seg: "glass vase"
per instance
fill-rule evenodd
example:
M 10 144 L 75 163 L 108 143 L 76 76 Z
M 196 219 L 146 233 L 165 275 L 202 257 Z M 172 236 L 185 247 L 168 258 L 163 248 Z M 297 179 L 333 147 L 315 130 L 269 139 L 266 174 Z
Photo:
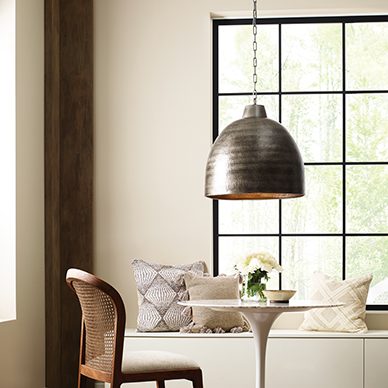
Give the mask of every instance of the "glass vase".
M 255 276 L 255 274 L 248 274 L 243 277 L 242 292 L 241 299 L 245 301 L 265 302 L 267 300 L 263 292 L 266 288 L 266 285 L 268 278 L 263 276 Z

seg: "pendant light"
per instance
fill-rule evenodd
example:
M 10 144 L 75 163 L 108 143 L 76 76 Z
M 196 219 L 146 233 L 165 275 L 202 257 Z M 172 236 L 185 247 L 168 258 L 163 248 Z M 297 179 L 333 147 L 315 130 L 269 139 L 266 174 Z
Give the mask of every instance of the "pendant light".
M 267 117 L 264 105 L 257 105 L 257 27 L 256 23 L 257 15 L 257 1 L 253 0 L 253 104 L 245 107 L 243 118 L 232 123 L 225 128 L 215 141 L 210 151 L 206 168 L 205 196 L 215 199 L 245 200 L 258 199 L 281 199 L 299 197 L 304 195 L 304 167 L 302 157 L 294 140 L 287 130 L 279 123 Z

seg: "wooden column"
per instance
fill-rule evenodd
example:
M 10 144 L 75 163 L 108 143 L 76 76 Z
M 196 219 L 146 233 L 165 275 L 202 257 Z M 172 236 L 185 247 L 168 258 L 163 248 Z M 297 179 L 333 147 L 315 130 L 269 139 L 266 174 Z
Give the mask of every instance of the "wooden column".
M 80 309 L 75 296 L 65 284 L 65 275 L 68 268 L 75 267 L 91 271 L 93 259 L 93 0 L 45 0 L 45 259 L 46 303 L 46 387 L 51 388 L 72 388 L 77 386 L 77 380 L 80 322 Z

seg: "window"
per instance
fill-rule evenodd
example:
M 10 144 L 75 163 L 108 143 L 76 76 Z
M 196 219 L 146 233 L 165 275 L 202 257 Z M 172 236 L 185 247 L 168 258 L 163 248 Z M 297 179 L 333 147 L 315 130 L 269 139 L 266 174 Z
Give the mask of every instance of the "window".
M 214 272 L 232 272 L 235 260 L 262 248 L 274 254 L 284 268 L 282 275 L 271 275 L 269 287 L 298 289 L 298 298 L 303 299 L 308 295 L 309 280 L 313 271 L 321 271 L 338 278 L 347 278 L 373 272 L 374 277 L 368 300 L 368 309 L 380 310 L 388 308 L 388 119 L 388 16 L 372 16 L 368 17 L 339 17 L 260 19 L 258 23 L 258 103 L 265 105 L 269 117 L 279 121 L 289 130 L 299 146 L 305 163 L 306 185 L 306 197 L 296 199 L 257 201 L 214 201 Z M 226 125 L 241 117 L 245 104 L 252 104 L 252 33 L 251 20 L 215 20 L 213 25 L 214 65 L 213 135 L 214 140 Z
M 0 98 L 0 180 L 1 184 L 0 197 L 0 320 L 14 319 L 16 315 L 16 281 L 15 277 L 16 253 L 16 187 L 15 183 L 16 177 L 15 124 L 15 0 L 8 0 L 0 2 Z

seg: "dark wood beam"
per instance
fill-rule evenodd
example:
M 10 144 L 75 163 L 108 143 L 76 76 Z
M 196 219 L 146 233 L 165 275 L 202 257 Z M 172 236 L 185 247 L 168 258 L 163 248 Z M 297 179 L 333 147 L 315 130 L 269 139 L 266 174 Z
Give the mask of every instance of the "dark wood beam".
M 65 283 L 65 275 L 68 268 L 75 267 L 92 272 L 93 254 L 93 0 L 45 0 L 45 257 L 46 303 L 46 387 L 51 388 L 62 388 L 77 387 L 77 379 L 80 321 L 80 311 L 77 300 Z

